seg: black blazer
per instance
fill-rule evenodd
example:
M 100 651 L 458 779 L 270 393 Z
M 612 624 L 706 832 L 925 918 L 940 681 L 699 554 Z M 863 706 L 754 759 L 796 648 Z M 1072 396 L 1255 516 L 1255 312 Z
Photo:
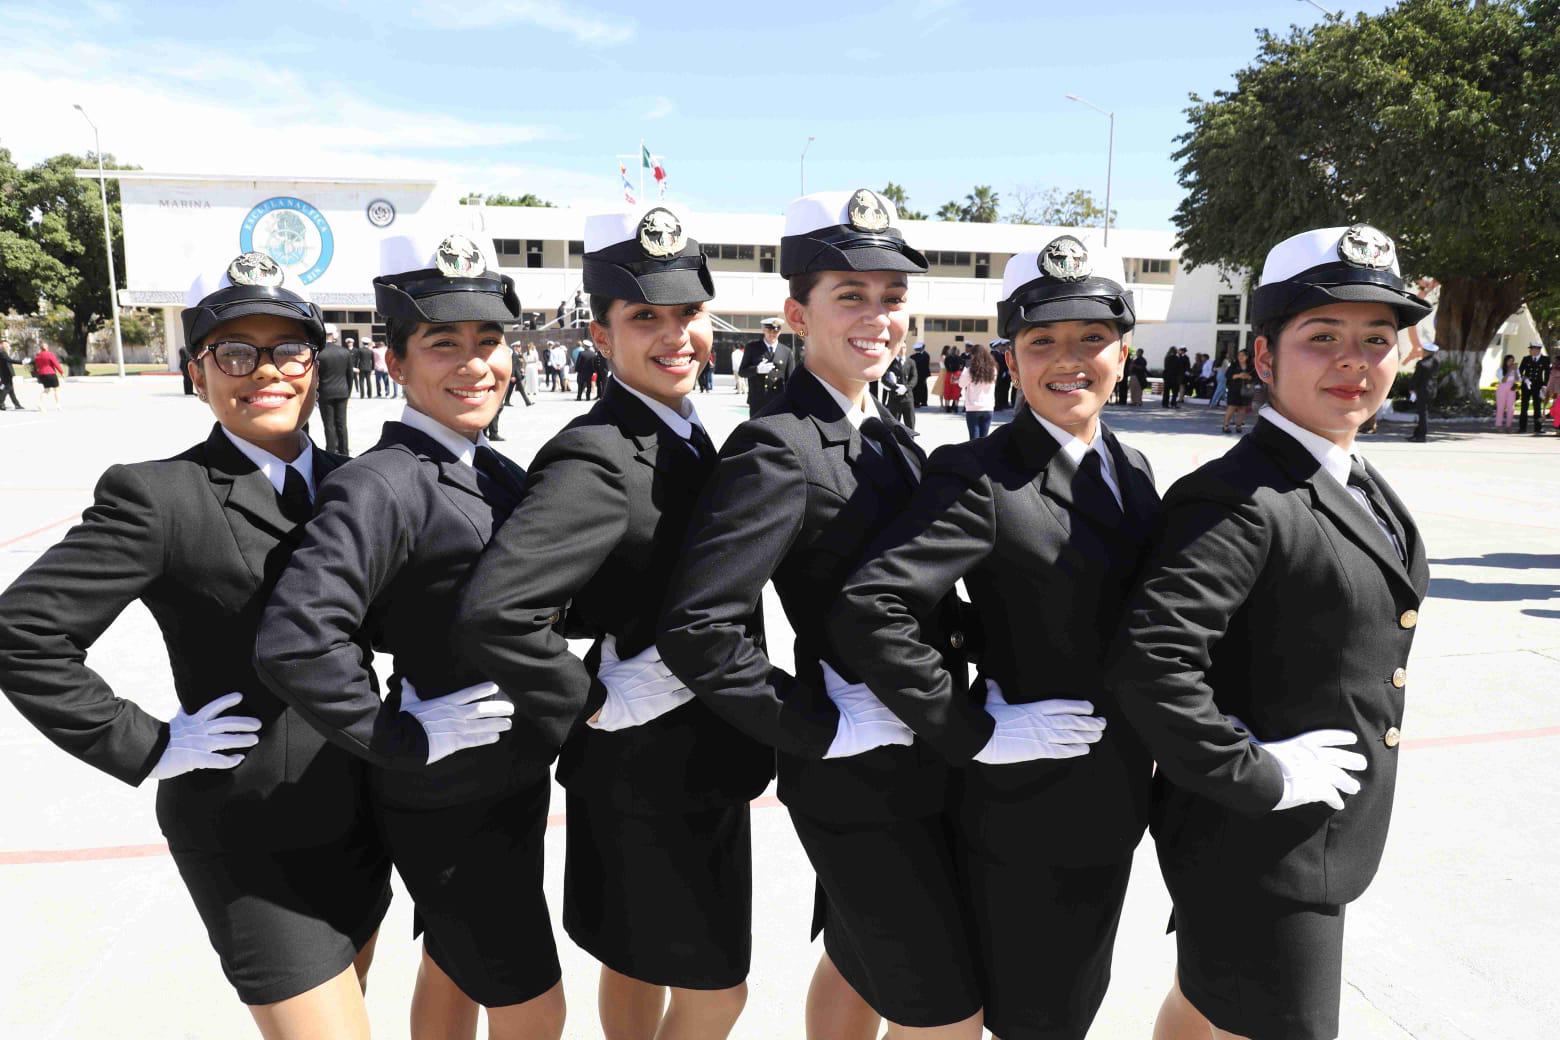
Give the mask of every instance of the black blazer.
M 1361 895 L 1375 873 L 1385 843 L 1395 785 L 1397 728 L 1402 725 L 1407 658 L 1428 580 L 1425 548 L 1407 509 L 1373 471 L 1408 538 L 1406 568 L 1372 517 L 1295 439 L 1265 420 L 1228 453 L 1175 483 L 1165 498 L 1165 523 L 1128 608 L 1106 677 L 1107 685 L 1145 740 L 1159 765 L 1151 825 L 1163 856 L 1204 874 L 1210 886 L 1254 884 L 1275 895 L 1308 903 L 1343 904 Z M 1283 788 L 1280 766 L 1225 717 L 1238 715 L 1258 738 L 1272 741 L 1327 727 L 1352 730 L 1369 765 L 1340 813 L 1318 803 L 1272 813 Z
M 528 689 L 552 690 L 588 716 L 598 710 L 606 693 L 595 680 L 601 636 L 613 635 L 621 658 L 633 656 L 654 644 L 656 623 L 700 491 L 715 468 L 715 457 L 701 459 L 642 402 L 611 379 L 600 401 L 544 445 L 534 460 L 520 505 L 492 540 L 463 595 L 455 629 L 458 646 L 482 672 L 508 690 L 517 707 L 517 726 L 527 725 Z M 628 812 L 685 812 L 747 801 L 762 792 L 773 776 L 773 753 L 717 716 L 706 703 L 696 700 L 644 725 L 607 733 L 579 725 L 562 749 L 557 776 L 571 792 L 606 800 Z M 568 606 L 570 635 L 588 635 L 598 641 L 583 664 L 548 620 Z
M 761 338 L 745 344 L 736 375 L 747 380 L 749 407 L 760 407 L 779 395 L 784 386 L 786 375 L 782 370 L 777 356 L 780 346 L 778 340 L 773 350 Z M 766 361 L 776 364 L 776 368 L 767 374 L 758 374 L 757 366 Z
M 338 344 L 327 344 L 317 352 L 315 364 L 318 371 L 319 383 L 319 399 L 324 400 L 335 400 L 349 397 L 352 389 L 353 358 L 347 348 Z
M 880 748 L 855 757 L 823 761 L 838 728 L 838 712 L 826 694 L 820 663 L 827 658 L 848 681 L 854 674 L 838 655 L 824 617 L 848 575 L 856 568 L 871 537 L 902 511 L 912 495 L 889 460 L 867 445 L 816 376 L 802 369 L 761 416 L 742 425 L 728 438 L 671 583 L 657 641 L 666 664 L 702 699 L 741 730 L 778 749 L 779 795 L 791 809 L 824 820 L 855 822 L 918 817 L 939 811 L 945 802 L 946 766 L 927 744 Z M 796 635 L 794 677 L 775 666 L 766 655 L 755 620 L 764 584 L 772 579 Z M 967 686 L 961 634 L 940 616 L 929 641 L 944 652 L 957 689 Z M 899 442 L 918 479 L 924 456 L 908 431 L 874 401 L 872 405 Z
M 260 678 L 332 740 L 385 769 L 371 771 L 370 785 L 377 800 L 394 808 L 438 808 L 498 795 L 543 777 L 573 714 L 549 730 L 535 726 L 506 733 L 496 744 L 461 751 L 430 766 L 425 733 L 416 721 L 400 712 L 400 681 L 409 678 L 423 698 L 445 695 L 488 678 L 456 648 L 451 631 L 458 594 L 489 539 L 513 509 L 523 485 L 524 471 L 505 460 L 511 480 L 501 486 L 460 461 L 427 434 L 399 422 L 387 422 L 377 445 L 323 482 L 307 537 L 278 582 L 261 624 L 256 652 Z M 361 641 L 394 656 L 395 672 L 388 695 L 381 703 Z M 526 692 L 541 702 L 557 696 L 551 691 Z
M 168 744 L 169 726 L 116 694 L 85 662 L 88 649 L 131 602 L 143 601 L 162 631 L 180 705 L 190 713 L 231 691 L 243 694 L 243 703 L 229 712 L 261 719 L 260 742 L 231 770 L 199 770 L 159 783 L 156 810 L 161 830 L 176 847 L 213 849 L 310 847 L 333 841 L 352 828 L 362 809 L 362 764 L 324 742 L 316 731 L 265 687 L 251 665 L 256 627 L 272 586 L 303 532 L 282 514 L 279 497 L 267 478 L 215 426 L 207 440 L 170 459 L 114 466 L 106 470 L 81 521 L 0 595 L 0 685 L 21 713 L 64 751 L 134 786 L 145 780 Z M 346 460 L 314 448 L 314 476 L 320 480 Z
M 1097 511 L 1089 497 L 1075 502 L 1072 485 L 1078 469 L 1027 407 L 988 437 L 938 449 L 930 458 L 924 483 L 904 516 L 884 536 L 848 583 L 828 618 L 837 653 L 924 740 L 957 764 L 970 763 L 963 783 L 980 807 L 1047 821 L 1044 834 L 1034 827 L 1037 856 L 1054 863 L 1101 863 L 1130 857 L 1146 826 L 1152 765 L 1147 751 L 1103 688 L 1104 658 L 1158 516 L 1158 498 L 1147 459 L 1103 429 L 1124 503 L 1124 515 Z M 918 619 L 933 609 L 962 577 L 984 633 L 978 660 L 981 674 L 997 681 L 1010 704 L 1057 698 L 1087 699 L 1108 722 L 1104 737 L 1082 758 L 992 766 L 969 761 L 985 746 L 994 728 L 978 683 L 968 697 L 957 696 L 936 650 L 926 647 Z

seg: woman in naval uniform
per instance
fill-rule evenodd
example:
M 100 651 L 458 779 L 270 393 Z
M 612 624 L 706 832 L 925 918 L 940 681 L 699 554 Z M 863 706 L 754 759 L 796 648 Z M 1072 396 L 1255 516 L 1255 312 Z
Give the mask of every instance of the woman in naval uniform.
M 278 583 L 262 622 L 256 653 L 263 680 L 330 738 L 372 762 L 369 797 L 389 850 L 415 904 L 425 944 L 410 1016 L 413 1039 L 475 1035 L 478 1004 L 488 1011 L 488 1035 L 495 1038 L 558 1037 L 565 1017 L 560 972 L 542 889 L 543 844 L 550 790 L 548 767 L 572 721 L 575 705 L 546 707 L 551 691 L 505 691 L 504 697 L 456 646 L 451 634 L 458 595 L 487 543 L 521 496 L 524 472 L 493 451 L 482 433 L 501 403 L 512 360 L 502 327 L 520 321 L 514 286 L 469 238 L 452 234 L 429 253 L 407 236 L 387 240 L 382 248 L 383 275 L 375 279 L 376 308 L 386 317 L 390 373 L 407 398 L 401 418 L 386 424 L 378 444 L 325 481 L 309 536 Z M 389 696 L 381 703 L 365 645 L 395 656 Z M 532 726 L 510 733 L 511 697 L 529 697 Z
M 814 925 L 825 932 L 825 952 L 808 997 L 808 1035 L 833 1040 L 874 1037 L 879 1014 L 889 1020 L 892 1037 L 920 1027 L 930 1036 L 978 1037 L 980 999 L 943 816 L 948 770 L 842 665 L 823 617 L 872 536 L 905 507 L 919 480 L 923 457 L 911 434 L 867 394 L 868 383 L 881 377 L 908 326 L 908 276 L 926 271 L 925 258 L 904 241 L 889 202 L 865 189 L 806 195 L 790 204 L 781 249 L 781 274 L 789 279 L 786 322 L 809 342 L 804 364 L 762 416 L 744 423 L 728 438 L 673 578 L 656 645 L 671 671 L 718 714 L 778 752 L 779 791 L 817 873 L 820 889 Z M 772 579 L 796 635 L 795 674 L 786 673 L 767 657 L 759 617 L 761 592 Z M 949 650 L 956 683 L 966 682 L 962 657 Z
M 1178 975 L 1155 1026 L 1158 1040 L 1235 1036 L 1273 1040 L 1329 1040 L 1337 1035 L 1345 906 L 1365 892 L 1381 858 L 1391 812 L 1410 646 L 1428 579 L 1424 544 L 1406 508 L 1355 446 L 1355 432 L 1376 413 L 1398 370 L 1398 332 L 1426 315 L 1430 306 L 1403 287 L 1392 239 L 1369 225 L 1306 231 L 1272 248 L 1253 298 L 1256 371 L 1270 394 L 1254 431 L 1226 454 L 1176 482 L 1164 499 L 1165 521 L 1130 604 L 1107 674 L 1107 687 L 1158 761 L 1151 824 L 1163 873 L 1174 904 Z
M 1083 1040 L 1104 996 L 1133 854 L 1146 826 L 1152 768 L 1149 755 L 1102 688 L 1105 658 L 1158 514 L 1158 498 L 1145 456 L 1121 443 L 1100 418 L 1130 360 L 1125 337 L 1136 321 L 1121 262 L 1062 235 L 1040 251 L 1017 254 L 1007 264 L 997 320 L 1027 406 L 989 437 L 935 451 L 918 494 L 904 518 L 886 533 L 836 602 L 829 624 L 842 659 L 918 736 L 953 761 L 965 765 L 951 808 L 961 879 L 979 946 L 986 1029 L 1002 1040 Z M 985 634 L 979 660 L 987 707 L 955 695 L 917 621 L 963 579 Z
M 585 223 L 584 283 L 594 317 L 590 336 L 613 369 L 600 401 L 543 446 L 529 471 L 525 496 L 486 551 L 462 598 L 457 640 L 481 671 L 507 690 L 545 689 L 564 692 L 593 715 L 564 745 L 557 778 L 569 790 L 563 924 L 575 942 L 602 963 L 598 1007 L 607 1040 L 685 1040 L 726 1037 L 744 1006 L 751 945 L 751 859 L 748 802 L 764 790 L 773 774 L 773 753 L 727 724 L 668 671 L 655 648 L 655 627 L 697 498 L 715 467 L 716 452 L 688 397 L 711 353 L 714 333 L 705 306 L 714 292 L 700 245 L 686 235 L 683 216 L 658 205 L 646 211 L 592 216 Z M 597 644 L 583 665 L 548 619 L 567 606 L 571 635 L 589 635 Z M 528 702 L 517 699 L 518 726 L 525 727 Z
M 362 763 L 327 742 L 259 681 L 251 662 L 257 624 L 271 588 L 302 535 L 319 482 L 347 460 L 315 449 L 303 430 L 316 402 L 315 358 L 325 338 L 320 309 L 284 286 L 284 270 L 263 253 L 234 259 L 223 278 L 198 281 L 183 317 L 191 379 L 217 419 L 205 441 L 170 459 L 109 467 L 81 521 L 0 596 L 0 686 L 26 718 L 66 751 L 130 785 L 158 779 L 157 818 L 229 981 L 269 1040 L 323 1036 L 369 1037 L 362 992 L 377 930 L 389 903 L 389 862 L 367 814 Z M 153 614 L 167 645 L 179 709 L 167 723 L 116 694 L 85 662 L 90 646 L 137 599 Z

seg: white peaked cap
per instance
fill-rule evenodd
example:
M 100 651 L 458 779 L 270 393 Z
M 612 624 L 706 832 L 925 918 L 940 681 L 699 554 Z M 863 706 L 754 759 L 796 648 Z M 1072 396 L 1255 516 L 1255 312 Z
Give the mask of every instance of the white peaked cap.
M 186 293 L 185 307 L 193 307 L 206 297 L 215 292 L 230 287 L 234 284 L 229 275 L 229 268 L 236 258 L 231 256 L 222 261 L 219 269 L 203 272 L 197 276 Z M 288 291 L 307 303 L 312 301 L 309 291 L 299 278 L 293 276 L 282 267 L 283 278 L 277 287 Z
M 1280 242 L 1268 252 L 1259 285 L 1288 280 L 1303 272 L 1322 265 L 1336 263 L 1343 258 L 1341 247 L 1344 236 L 1353 229 L 1349 227 L 1332 227 L 1302 232 Z M 1390 263 L 1383 268 L 1401 277 L 1396 248 L 1390 248 Z M 1392 240 L 1382 235 L 1390 247 Z
M 693 232 L 688 211 L 679 207 L 659 203 L 647 206 L 621 209 L 587 216 L 584 229 L 584 252 L 593 253 L 617 244 L 637 240 L 642 220 L 651 210 L 660 209 L 670 212 L 680 224 L 686 237 L 698 238 Z
M 437 268 L 436 254 L 441 243 L 451 235 L 461 235 L 473 243 L 481 254 L 486 270 L 498 270 L 498 263 L 490 234 L 472 231 L 465 220 L 452 218 L 442 223 L 429 219 L 401 234 L 384 237 L 380 242 L 378 274 L 390 275 Z
M 1017 253 L 1009 259 L 1004 268 L 1002 291 L 1002 299 L 1011 298 L 1016 291 L 1032 281 L 1047 276 L 1041 265 L 1042 250 Z M 1109 250 L 1084 242 L 1084 246 L 1092 269 L 1089 277 L 1107 279 L 1125 288 L 1126 282 L 1124 263 L 1119 255 Z
M 831 191 L 810 194 L 793 199 L 787 206 L 784 236 L 804 235 L 823 228 L 850 224 L 850 202 L 856 191 Z M 890 227 L 898 223 L 897 209 L 891 200 L 878 193 L 877 198 L 887 211 Z

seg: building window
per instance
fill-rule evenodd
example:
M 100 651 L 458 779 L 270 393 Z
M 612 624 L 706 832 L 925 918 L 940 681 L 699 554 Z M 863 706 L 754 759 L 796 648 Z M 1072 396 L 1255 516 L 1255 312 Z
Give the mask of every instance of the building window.
M 494 239 L 494 246 L 498 256 L 519 256 L 523 253 L 521 240 L 515 239 Z
M 970 333 L 987 331 L 989 327 L 989 319 L 979 318 L 940 318 L 930 317 L 926 319 L 927 333 L 937 332 Z
M 1171 261 L 1167 259 L 1144 259 L 1140 261 L 1142 274 L 1171 274 Z
M 990 278 L 991 261 L 989 253 L 977 253 L 975 256 L 975 278 Z
M 572 257 L 578 256 L 582 256 L 584 252 L 584 244 L 582 240 L 570 240 L 568 243 L 568 255 Z
M 755 258 L 755 248 L 751 245 L 742 245 L 738 247 L 738 260 L 752 262 Z
M 968 252 L 942 251 L 931 251 L 926 254 L 929 264 L 934 266 L 957 267 L 969 267 L 972 263 L 972 254 Z
M 1241 333 L 1236 330 L 1217 330 L 1215 341 L 1215 349 L 1216 357 L 1223 357 L 1233 361 L 1241 340 Z
M 1217 298 L 1215 323 L 1220 324 L 1239 324 L 1241 297 L 1237 294 L 1220 294 Z
M 759 246 L 759 261 L 761 273 L 776 273 L 776 248 L 772 246 Z
M 526 240 L 526 268 L 543 268 L 543 242 L 539 240 Z

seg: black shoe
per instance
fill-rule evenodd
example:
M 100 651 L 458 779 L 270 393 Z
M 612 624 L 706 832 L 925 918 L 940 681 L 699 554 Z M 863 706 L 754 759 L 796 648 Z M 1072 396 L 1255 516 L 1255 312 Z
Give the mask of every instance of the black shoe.
M 1231 427 L 1225 424 L 1222 428 L 1222 434 L 1231 434 Z

